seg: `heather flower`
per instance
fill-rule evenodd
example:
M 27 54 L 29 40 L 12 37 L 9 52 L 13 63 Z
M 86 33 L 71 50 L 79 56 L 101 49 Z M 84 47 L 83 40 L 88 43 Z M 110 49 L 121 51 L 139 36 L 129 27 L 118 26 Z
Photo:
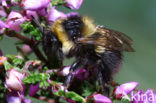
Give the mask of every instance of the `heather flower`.
M 24 44 L 22 47 L 22 51 L 24 54 L 25 55 L 26 55 L 32 52 L 32 50 L 29 45 Z
M 21 28 L 22 29 L 20 25 L 20 24 L 24 23 L 26 19 L 24 17 L 20 12 L 16 11 L 11 11 L 7 19 L 7 23 L 9 26 L 9 28 L 18 32 L 20 32 Z
M 87 98 L 88 103 L 90 101 L 92 101 L 94 103 L 112 103 L 112 101 L 107 97 L 103 95 L 96 93 L 93 94 Z
M 6 6 L 7 8 L 7 4 L 6 0 L 1 0 L 1 2 L 2 6 Z
M 125 83 L 117 87 L 114 91 L 114 93 L 117 99 L 120 99 L 124 96 L 128 94 L 132 91 L 138 86 L 138 82 L 127 82 L 129 83 Z
M 33 16 L 37 21 L 38 19 L 38 17 L 36 11 L 26 10 L 26 15 L 28 19 L 32 20 L 34 18 L 30 17 Z
M 74 77 L 75 78 L 81 81 L 88 79 L 89 75 L 89 73 L 86 69 L 80 68 L 79 68 L 72 73 Z M 67 76 L 69 73 L 70 66 L 67 66 L 63 68 L 58 74 L 62 76 Z
M 0 17 L 6 17 L 7 15 L 7 14 L 2 6 L 0 6 Z
M 4 28 L 8 28 L 9 27 L 4 21 L 0 20 L 0 30 Z
M 46 8 L 51 2 L 51 0 L 23 0 L 22 5 L 22 6 L 24 9 L 33 10 L 38 10 L 44 8 Z
M 52 23 L 56 20 L 60 18 L 65 18 L 66 16 L 63 12 L 56 10 L 55 7 L 52 7 L 52 8 L 47 17 L 47 21 L 51 24 Z
M 8 92 L 6 96 L 7 103 L 32 103 L 32 101 L 28 99 L 24 98 L 24 95 L 22 91 L 22 93 L 18 93 L 15 91 L 11 91 L 13 92 Z
M 39 83 L 35 85 L 31 84 L 33 85 L 30 85 L 29 93 L 29 96 L 33 96 L 38 92 L 39 88 Z
M 72 9 L 79 9 L 83 2 L 83 0 L 66 0 L 66 6 Z
M 23 91 L 22 78 L 23 80 L 24 74 L 21 73 L 13 69 L 11 69 L 6 72 L 6 77 L 5 84 L 8 89 L 8 90 L 13 91 L 11 90 L 19 91 Z
M 43 9 L 40 9 L 36 12 L 41 16 L 46 16 L 47 15 L 47 11 L 46 8 L 41 8 Z

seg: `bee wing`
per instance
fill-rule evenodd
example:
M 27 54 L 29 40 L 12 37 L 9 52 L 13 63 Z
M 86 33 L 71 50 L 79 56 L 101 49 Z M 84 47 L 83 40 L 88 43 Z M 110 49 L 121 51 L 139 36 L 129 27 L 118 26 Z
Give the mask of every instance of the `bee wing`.
M 89 44 L 98 45 L 104 47 L 109 50 L 111 49 L 116 50 L 123 51 L 132 52 L 136 51 L 132 48 L 131 44 L 132 45 L 133 40 L 129 37 L 123 33 L 113 30 L 103 27 L 99 26 L 98 25 L 96 33 L 93 34 L 87 37 L 81 38 L 78 39 L 78 42 L 85 44 Z

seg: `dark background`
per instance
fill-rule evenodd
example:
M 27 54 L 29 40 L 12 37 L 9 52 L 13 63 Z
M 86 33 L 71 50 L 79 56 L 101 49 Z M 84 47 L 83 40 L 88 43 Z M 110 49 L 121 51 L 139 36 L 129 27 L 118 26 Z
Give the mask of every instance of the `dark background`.
M 78 11 L 79 13 L 83 15 L 87 15 L 95 19 L 95 23 L 100 25 L 104 25 L 106 27 L 123 32 L 124 33 L 131 37 L 134 41 L 133 47 L 135 48 L 136 52 L 132 53 L 125 52 L 124 55 L 124 62 L 122 67 L 118 74 L 115 77 L 116 81 L 120 83 L 122 83 L 130 81 L 138 81 L 140 85 L 139 86 L 140 89 L 144 89 L 153 88 L 153 90 L 156 86 L 155 78 L 156 70 L 156 45 L 155 47 L 156 41 L 156 0 L 84 0 L 84 2 L 82 6 Z M 16 50 L 13 43 L 16 41 L 8 38 L 1 41 L 0 42 L 0 49 L 1 47 L 5 55 L 6 54 L 15 54 Z M 63 7 L 59 7 L 58 9 L 63 11 L 67 13 L 67 12 L 72 11 L 67 9 Z M 67 60 L 66 59 L 65 64 L 70 64 L 72 60 Z

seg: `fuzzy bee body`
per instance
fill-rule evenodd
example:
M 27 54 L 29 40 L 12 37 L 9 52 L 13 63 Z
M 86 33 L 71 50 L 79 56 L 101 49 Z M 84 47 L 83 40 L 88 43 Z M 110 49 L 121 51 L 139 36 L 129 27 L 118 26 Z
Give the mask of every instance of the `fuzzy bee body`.
M 117 71 L 122 63 L 122 53 L 123 51 L 127 51 L 131 52 L 135 50 L 131 47 L 132 43 L 132 40 L 127 36 L 120 32 L 105 28 L 101 26 L 98 26 L 93 23 L 93 20 L 86 16 L 82 17 L 78 16 L 70 16 L 70 17 L 57 20 L 54 23 L 50 28 L 51 35 L 47 34 L 43 37 L 43 47 L 44 51 L 49 52 L 46 49 L 48 45 L 48 48 L 52 48 L 51 51 L 56 52 L 58 52 L 58 50 L 62 50 L 58 53 L 69 58 L 71 57 L 75 57 L 76 61 L 72 64 L 70 69 L 70 73 L 67 77 L 66 81 L 65 82 L 65 86 L 68 86 L 72 78 L 72 71 L 76 70 L 79 67 L 85 67 L 90 70 L 91 70 L 96 67 L 96 73 L 95 73 L 98 80 L 103 89 L 105 94 L 108 95 L 109 93 L 109 83 L 112 79 L 112 75 Z

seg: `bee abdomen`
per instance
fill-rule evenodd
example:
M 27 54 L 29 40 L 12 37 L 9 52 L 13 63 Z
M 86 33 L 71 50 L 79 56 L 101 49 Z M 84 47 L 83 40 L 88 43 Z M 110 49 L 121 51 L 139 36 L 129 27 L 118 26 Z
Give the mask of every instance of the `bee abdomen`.
M 107 67 L 108 71 L 109 69 L 111 73 L 112 74 L 116 73 L 119 69 L 122 63 L 122 53 L 119 51 L 115 51 L 111 50 L 113 51 L 105 51 L 105 52 L 101 54 L 102 59 L 104 63 L 106 69 Z

